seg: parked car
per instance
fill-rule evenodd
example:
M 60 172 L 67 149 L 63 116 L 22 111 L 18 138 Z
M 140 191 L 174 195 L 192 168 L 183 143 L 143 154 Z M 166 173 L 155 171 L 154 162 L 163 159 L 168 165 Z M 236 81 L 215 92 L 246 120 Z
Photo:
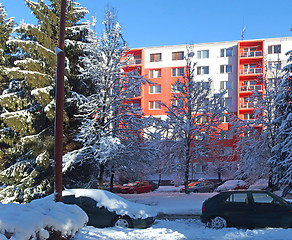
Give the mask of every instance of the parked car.
M 217 229 L 225 227 L 236 227 L 253 228 L 257 227 L 261 228 L 270 227 L 281 227 L 285 228 L 292 227 L 292 205 L 280 197 L 268 191 L 262 190 L 239 190 L 235 191 L 223 191 L 203 202 L 202 209 L 201 221 L 209 227 Z
M 213 192 L 214 190 L 214 184 L 208 181 L 201 181 L 197 182 L 193 182 L 189 184 L 188 183 L 188 188 L 190 192 L 198 193 L 199 191 L 200 193 L 207 192 Z M 184 186 L 180 191 L 180 192 L 184 192 L 185 190 Z
M 194 187 L 195 185 L 199 183 L 199 181 L 193 181 L 195 182 L 190 182 L 188 185 L 188 189 L 190 189 Z M 182 187 L 180 190 L 180 192 L 184 192 L 185 191 L 185 187 Z
M 234 190 L 243 189 L 247 189 L 247 183 L 242 180 L 229 180 L 227 181 L 226 181 L 222 184 L 217 187 L 215 191 L 221 192 L 219 191 Z
M 79 206 L 88 216 L 89 220 L 87 224 L 88 226 L 101 227 L 110 227 L 114 226 L 118 227 L 141 228 L 145 228 L 151 226 L 155 220 L 156 212 L 149 206 L 141 204 L 131 202 L 124 199 L 113 193 L 109 192 L 105 190 L 93 189 L 72 189 L 63 191 L 63 202 L 67 204 L 75 204 Z
M 199 182 L 199 183 L 195 185 L 191 188 L 190 189 L 192 192 L 197 193 L 213 192 L 214 190 L 214 186 L 212 182 L 204 181 L 203 182 Z
M 141 193 L 147 193 L 154 190 L 153 186 L 148 182 L 146 181 L 137 181 L 133 183 L 130 183 L 121 188 L 121 193 L 131 194 L 136 193 L 134 194 Z

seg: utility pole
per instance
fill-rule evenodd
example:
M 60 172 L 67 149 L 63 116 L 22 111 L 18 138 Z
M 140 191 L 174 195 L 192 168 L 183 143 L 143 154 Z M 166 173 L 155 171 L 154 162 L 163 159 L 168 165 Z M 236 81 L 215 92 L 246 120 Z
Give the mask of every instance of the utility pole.
M 63 122 L 64 100 L 64 86 L 65 64 L 65 54 L 64 50 L 65 40 L 65 30 L 66 8 L 66 0 L 61 0 L 60 26 L 59 39 L 58 47 L 54 48 L 57 55 L 56 83 L 55 90 L 55 99 L 56 103 L 55 114 L 55 124 L 54 128 L 55 132 L 54 131 L 55 143 L 54 149 L 55 165 L 55 182 L 54 186 L 55 196 L 55 201 L 58 202 L 62 201 L 62 167 L 63 145 Z

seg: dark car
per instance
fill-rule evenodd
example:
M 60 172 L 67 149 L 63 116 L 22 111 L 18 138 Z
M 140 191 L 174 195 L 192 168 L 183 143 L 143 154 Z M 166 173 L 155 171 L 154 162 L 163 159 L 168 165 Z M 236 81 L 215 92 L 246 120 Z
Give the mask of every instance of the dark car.
M 147 193 L 154 190 L 153 186 L 148 182 L 146 181 L 135 181 L 137 182 L 127 184 L 126 186 L 122 187 L 120 192 L 122 193 L 131 194 L 136 193 L 134 194 L 141 193 Z
M 141 228 L 145 228 L 151 226 L 155 220 L 156 213 L 151 207 L 141 204 L 134 203 L 126 200 L 120 197 L 113 193 L 104 190 L 92 189 L 72 189 L 63 191 L 63 202 L 67 204 L 75 204 L 79 206 L 88 216 L 89 220 L 87 224 L 88 226 L 101 227 L 111 227 L 115 226 L 118 227 Z
M 224 191 L 206 200 L 202 206 L 202 210 L 201 221 L 209 227 L 218 229 L 225 227 L 261 228 L 270 227 L 281 227 L 285 228 L 292 227 L 292 206 L 282 198 L 268 191 L 254 190 L 240 190 L 236 191 Z

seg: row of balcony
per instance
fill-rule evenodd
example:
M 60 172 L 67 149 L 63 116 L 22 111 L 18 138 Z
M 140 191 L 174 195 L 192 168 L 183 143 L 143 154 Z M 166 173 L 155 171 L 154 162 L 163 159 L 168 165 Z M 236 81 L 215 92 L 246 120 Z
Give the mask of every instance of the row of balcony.
M 251 85 L 247 86 L 244 86 L 240 87 L 240 92 L 244 92 L 257 91 L 262 91 L 262 85 Z
M 257 57 L 261 57 L 263 56 L 263 52 L 261 51 L 247 51 L 249 52 L 244 52 L 240 53 L 240 57 L 242 58 Z
M 251 109 L 255 108 L 255 103 L 251 102 L 247 102 L 249 103 L 241 103 L 240 106 L 241 109 Z
M 262 74 L 262 68 L 247 68 L 245 69 L 240 69 L 240 74 L 242 75 L 257 74 Z

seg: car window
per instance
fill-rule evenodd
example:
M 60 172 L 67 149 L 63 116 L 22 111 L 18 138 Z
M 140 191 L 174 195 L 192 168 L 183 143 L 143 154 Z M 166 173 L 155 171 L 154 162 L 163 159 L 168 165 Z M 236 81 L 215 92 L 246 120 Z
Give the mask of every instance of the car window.
M 247 193 L 232 193 L 226 200 L 227 203 L 247 203 L 247 198 L 248 200 Z
M 80 201 L 82 205 L 82 206 L 89 207 L 96 207 L 97 203 L 98 202 L 93 199 L 88 197 L 80 197 Z
M 275 199 L 266 193 L 252 193 L 253 198 L 255 203 L 272 203 L 274 200 Z

